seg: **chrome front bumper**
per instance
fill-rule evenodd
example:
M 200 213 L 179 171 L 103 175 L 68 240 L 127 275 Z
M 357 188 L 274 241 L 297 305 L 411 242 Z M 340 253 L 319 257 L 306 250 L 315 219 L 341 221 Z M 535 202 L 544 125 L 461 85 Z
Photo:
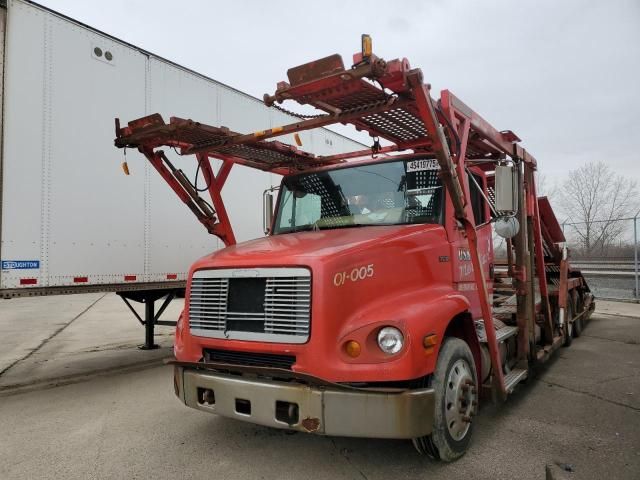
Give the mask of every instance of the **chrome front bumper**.
M 177 395 L 186 405 L 196 409 L 265 426 L 336 436 L 408 439 L 430 434 L 432 429 L 434 409 L 434 389 L 420 389 L 389 393 L 350 388 L 338 389 L 311 386 L 293 382 L 283 382 L 230 375 L 175 366 L 174 381 Z M 277 402 L 282 412 L 282 405 L 289 405 L 296 413 L 294 422 L 289 416 L 288 422 L 277 418 Z M 210 403 L 202 401 L 202 393 L 207 390 L 213 392 L 214 401 Z

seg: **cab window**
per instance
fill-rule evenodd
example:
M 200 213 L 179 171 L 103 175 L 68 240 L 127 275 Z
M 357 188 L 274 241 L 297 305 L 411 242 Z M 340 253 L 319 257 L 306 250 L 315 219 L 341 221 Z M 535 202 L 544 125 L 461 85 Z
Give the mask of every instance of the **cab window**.
M 484 189 L 484 179 L 479 175 L 470 173 L 468 176 L 471 204 L 473 212 L 475 225 L 479 225 L 483 224 L 487 221 L 485 201 L 483 197 L 483 192 L 480 191 L 477 186 L 478 185 Z

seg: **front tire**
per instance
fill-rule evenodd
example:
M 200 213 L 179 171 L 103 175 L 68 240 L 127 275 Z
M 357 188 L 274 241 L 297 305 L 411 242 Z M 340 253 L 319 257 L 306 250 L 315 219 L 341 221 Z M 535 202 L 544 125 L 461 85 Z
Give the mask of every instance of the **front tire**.
M 435 393 L 435 407 L 433 427 L 431 435 L 413 439 L 413 443 L 417 450 L 434 458 L 447 462 L 460 458 L 467 450 L 471 440 L 473 429 L 472 417 L 476 414 L 478 393 L 476 369 L 472 353 L 467 343 L 458 338 L 451 337 L 445 339 L 439 353 L 436 368 L 431 381 L 431 385 Z

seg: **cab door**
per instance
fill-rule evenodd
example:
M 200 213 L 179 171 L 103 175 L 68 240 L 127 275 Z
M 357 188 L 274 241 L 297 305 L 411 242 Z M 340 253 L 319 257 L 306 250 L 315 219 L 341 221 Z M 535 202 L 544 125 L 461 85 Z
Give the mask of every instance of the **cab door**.
M 473 172 L 468 175 L 467 180 L 469 188 L 471 205 L 478 238 L 478 249 L 481 265 L 483 269 L 489 295 L 493 295 L 493 245 L 490 209 L 485 199 L 487 190 L 485 176 L 480 172 Z M 448 229 L 451 241 L 451 257 L 453 273 L 454 288 L 468 298 L 471 306 L 471 312 L 474 319 L 481 317 L 480 305 L 468 241 L 460 228 Z M 455 219 L 449 219 L 455 223 Z

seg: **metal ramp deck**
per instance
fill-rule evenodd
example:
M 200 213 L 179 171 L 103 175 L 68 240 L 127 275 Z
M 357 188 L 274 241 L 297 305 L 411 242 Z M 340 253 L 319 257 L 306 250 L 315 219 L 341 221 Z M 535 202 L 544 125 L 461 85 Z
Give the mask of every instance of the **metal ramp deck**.
M 144 148 L 149 149 L 164 146 L 180 149 L 180 153 L 184 155 L 197 151 L 204 155 L 211 155 L 262 170 L 280 173 L 289 173 L 293 170 L 302 170 L 337 162 L 336 160 L 324 159 L 290 145 L 276 141 L 257 141 L 250 143 L 233 143 L 234 139 L 243 136 L 239 133 L 234 132 L 225 127 L 216 127 L 176 117 L 171 117 L 168 125 L 158 113 L 130 122 L 128 126 L 121 130 L 121 135 L 115 141 L 116 146 L 123 148 Z

